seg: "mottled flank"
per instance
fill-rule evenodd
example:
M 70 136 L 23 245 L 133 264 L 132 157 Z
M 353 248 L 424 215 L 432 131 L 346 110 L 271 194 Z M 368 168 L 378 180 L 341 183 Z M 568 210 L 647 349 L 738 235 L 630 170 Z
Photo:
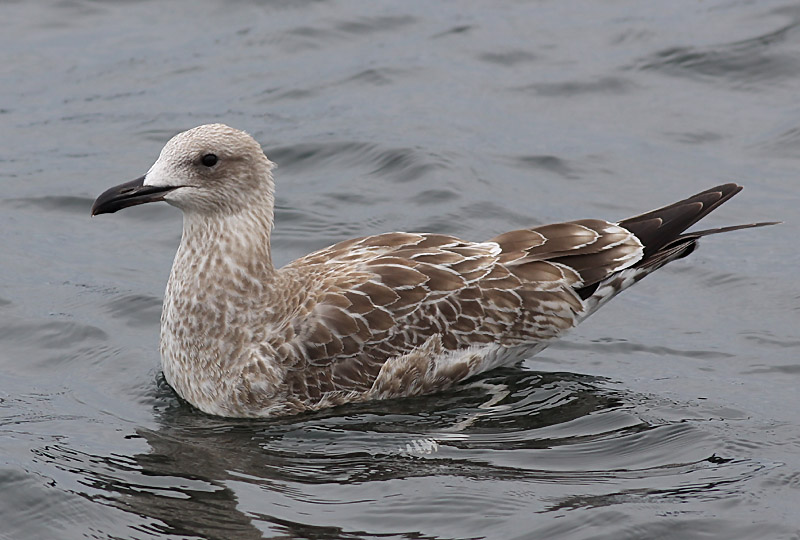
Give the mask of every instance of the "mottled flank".
M 216 123 L 181 133 L 168 142 L 157 161 L 143 178 L 106 191 L 95 203 L 93 215 L 161 199 L 184 210 L 184 231 L 167 286 L 162 318 L 161 353 L 165 378 L 182 397 L 206 413 L 236 417 L 261 417 L 296 413 L 352 402 L 424 394 L 439 391 L 478 373 L 518 361 L 543 349 L 612 297 L 657 268 L 692 251 L 699 236 L 758 224 L 684 234 L 686 229 L 742 189 L 734 184 L 719 186 L 668 207 L 615 223 L 589 219 L 507 232 L 485 242 L 468 242 L 448 235 L 398 232 L 347 240 L 276 269 L 271 261 L 270 242 L 274 205 L 272 165 L 250 135 Z

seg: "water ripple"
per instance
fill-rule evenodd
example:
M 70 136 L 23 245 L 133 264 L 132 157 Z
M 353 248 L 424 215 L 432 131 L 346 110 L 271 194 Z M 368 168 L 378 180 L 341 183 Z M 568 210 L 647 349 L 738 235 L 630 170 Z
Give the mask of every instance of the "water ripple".
M 554 345 L 555 348 L 580 351 L 584 350 L 589 351 L 600 349 L 617 354 L 631 354 L 643 352 L 660 356 L 678 356 L 697 359 L 709 359 L 730 358 L 735 356 L 734 354 L 718 351 L 706 350 L 685 350 L 671 347 L 657 346 L 652 346 L 644 344 L 632 343 L 625 340 L 610 338 L 595 339 L 590 343 L 582 343 L 562 341 Z M 597 344 L 602 344 L 599 348 Z
M 68 348 L 85 341 L 106 341 L 109 337 L 103 330 L 97 327 L 73 321 L 55 320 L 33 321 L 15 320 L 4 320 L 0 325 L 0 342 L 21 344 L 35 344 L 37 348 L 56 349 Z
M 791 23 L 756 37 L 744 40 L 707 47 L 697 47 L 683 46 L 664 49 L 642 59 L 635 67 L 645 71 L 651 70 L 674 76 L 703 80 L 721 79 L 740 84 L 758 86 L 770 81 L 793 78 L 800 68 L 800 61 L 795 55 L 774 50 L 776 46 L 791 38 L 796 31 L 800 22 L 794 19 Z
M 366 35 L 388 31 L 393 31 L 397 29 L 403 28 L 416 22 L 415 18 L 409 15 L 401 15 L 393 16 L 363 17 L 355 20 L 339 22 L 336 26 L 337 29 L 343 32 L 360 35 Z
M 623 78 L 607 76 L 595 80 L 585 81 L 570 81 L 555 83 L 537 83 L 516 88 L 515 91 L 523 93 L 533 93 L 540 96 L 547 97 L 565 97 L 569 98 L 581 96 L 585 94 L 600 94 L 623 95 L 636 87 L 631 81 Z
M 728 500 L 736 495 L 742 483 L 763 474 L 764 467 L 746 460 L 713 459 L 714 438 L 691 422 L 652 423 L 637 415 L 631 405 L 632 397 L 607 388 L 601 379 L 564 373 L 536 373 L 507 369 L 441 395 L 356 405 L 271 421 L 221 419 L 203 415 L 178 400 L 159 375 L 159 385 L 149 393 L 159 421 L 154 429 L 138 427 L 117 444 L 127 446 L 103 453 L 89 445 L 57 440 L 38 445 L 34 450 L 37 466 L 56 481 L 56 488 L 149 520 L 134 527 L 149 534 L 178 536 L 202 529 L 206 536 L 260 538 L 261 531 L 324 531 L 324 522 L 307 519 L 329 511 L 348 516 L 352 536 L 425 537 L 409 527 L 403 516 L 414 515 L 420 527 L 439 538 L 485 537 L 493 527 L 524 514 L 560 514 L 565 511 L 657 504 Z M 485 508 L 472 519 L 464 516 L 463 508 Z M 447 522 L 450 533 L 435 524 Z M 457 524 L 447 518 L 461 515 Z
M 94 199 L 88 197 L 66 196 L 41 196 L 37 197 L 11 198 L 3 200 L 2 203 L 16 208 L 55 211 L 77 214 L 88 216 Z
M 524 50 L 511 50 L 503 52 L 492 52 L 482 53 L 478 55 L 478 59 L 483 61 L 489 63 L 510 67 L 523 63 L 533 62 L 537 58 L 535 54 L 529 52 Z
M 419 179 L 434 170 L 444 166 L 443 160 L 414 148 L 382 148 L 376 144 L 352 141 L 346 142 L 307 143 L 269 149 L 266 154 L 283 169 L 295 172 L 312 167 L 320 168 L 334 164 L 365 167 L 369 169 L 367 174 L 382 177 L 387 177 L 396 181 L 403 182 Z
M 339 41 L 356 38 L 363 38 L 386 32 L 394 32 L 414 24 L 417 19 L 408 15 L 388 15 L 373 17 L 359 17 L 352 20 L 338 21 L 332 21 L 322 25 L 306 25 L 296 26 L 284 31 L 276 40 L 289 52 L 294 53 L 300 50 L 312 50 L 321 48 Z M 248 41 L 250 45 L 264 45 L 264 40 L 255 39 Z
M 128 324 L 135 327 L 150 328 L 156 328 L 159 322 L 161 311 L 161 298 L 157 297 L 138 294 L 133 294 L 116 298 L 110 301 L 106 304 L 106 308 L 112 317 L 126 320 Z
M 565 160 L 556 156 L 550 155 L 523 155 L 521 156 L 514 156 L 509 158 L 512 164 L 516 165 L 523 168 L 532 168 L 541 170 L 552 173 L 566 179 L 578 179 L 580 175 L 575 167 L 571 165 Z

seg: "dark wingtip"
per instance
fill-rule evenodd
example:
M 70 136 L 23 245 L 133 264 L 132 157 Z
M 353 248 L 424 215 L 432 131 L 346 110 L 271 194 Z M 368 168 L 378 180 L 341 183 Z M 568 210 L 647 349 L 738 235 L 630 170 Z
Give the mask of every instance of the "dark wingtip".
M 728 183 L 713 187 L 670 205 L 636 216 L 620 221 L 619 225 L 633 232 L 645 247 L 644 260 L 655 253 L 675 240 L 685 231 L 742 190 L 743 187 L 735 183 Z
M 775 221 L 773 222 L 761 222 L 746 224 L 742 224 L 698 231 L 692 231 L 685 236 L 701 237 L 713 234 L 722 233 L 746 229 L 762 227 L 782 224 L 782 221 Z
M 95 200 L 91 208 L 90 213 L 90 217 L 94 217 L 99 214 L 104 212 L 98 212 L 98 205 L 96 200 Z

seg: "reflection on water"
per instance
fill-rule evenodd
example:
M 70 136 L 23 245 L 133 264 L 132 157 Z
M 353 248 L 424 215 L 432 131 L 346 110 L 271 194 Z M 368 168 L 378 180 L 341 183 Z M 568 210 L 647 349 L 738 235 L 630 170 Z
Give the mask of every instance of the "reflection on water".
M 800 468 L 797 266 L 796 175 L 800 144 L 797 104 L 800 10 L 789 0 L 638 2 L 351 3 L 278 1 L 112 2 L 78 0 L 54 4 L 22 2 L 1 5 L 3 62 L 0 212 L 0 538 L 302 538 L 797 539 Z M 356 405 L 267 422 L 211 418 L 180 402 L 159 373 L 157 342 L 161 297 L 180 234 L 180 214 L 162 204 L 135 208 L 110 220 L 88 219 L 93 198 L 105 188 L 142 175 L 171 134 L 214 120 L 251 131 L 278 167 L 274 255 L 279 264 L 349 237 L 395 230 L 421 230 L 484 239 L 513 228 L 587 217 L 620 219 L 728 180 L 747 186 L 708 226 L 781 219 L 785 225 L 708 240 L 697 253 L 637 285 L 542 355 L 436 396 Z
M 76 476 L 80 486 L 74 493 L 143 518 L 136 530 L 158 536 L 200 535 L 209 538 L 260 538 L 263 533 L 319 538 L 384 535 L 419 539 L 427 529 L 445 537 L 487 536 L 507 518 L 522 512 L 545 515 L 578 509 L 650 504 L 680 507 L 684 502 L 721 501 L 736 495 L 742 483 L 763 472 L 764 465 L 714 455 L 715 441 L 691 423 L 647 423 L 632 412 L 632 402 L 646 398 L 620 394 L 595 378 L 564 373 L 534 373 L 507 368 L 443 395 L 344 407 L 319 413 L 270 421 L 228 420 L 205 416 L 178 400 L 160 376 L 154 403 L 158 425 L 155 429 L 137 428 L 124 439 L 146 442 L 146 451 L 129 455 L 98 455 L 56 442 L 34 450 L 37 460 Z M 465 506 L 485 503 L 487 514 L 452 522 Z M 519 493 L 545 491 L 549 495 L 534 506 Z M 455 482 L 460 490 L 442 493 L 430 487 Z M 391 515 L 416 516 L 416 527 Z M 335 508 L 333 514 L 319 513 L 327 504 Z

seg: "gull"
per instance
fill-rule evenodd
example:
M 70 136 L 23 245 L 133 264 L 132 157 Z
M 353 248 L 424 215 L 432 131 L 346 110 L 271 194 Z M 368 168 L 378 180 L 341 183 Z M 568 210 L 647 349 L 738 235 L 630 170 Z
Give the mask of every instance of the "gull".
M 275 269 L 269 246 L 274 217 L 273 164 L 250 135 L 222 124 L 207 124 L 173 136 L 145 176 L 106 190 L 94 202 L 91 213 L 96 215 L 161 200 L 183 211 L 183 232 L 166 289 L 161 320 L 160 349 L 164 378 L 183 399 L 207 414 L 229 417 L 276 417 L 355 402 L 435 393 L 492 368 L 513 365 L 545 348 L 623 290 L 664 265 L 691 253 L 702 236 L 771 224 L 755 223 L 691 232 L 684 231 L 743 189 L 734 183 L 720 185 L 673 204 L 617 222 L 586 219 L 510 231 L 483 242 L 473 242 L 442 234 L 393 232 L 346 240 Z

